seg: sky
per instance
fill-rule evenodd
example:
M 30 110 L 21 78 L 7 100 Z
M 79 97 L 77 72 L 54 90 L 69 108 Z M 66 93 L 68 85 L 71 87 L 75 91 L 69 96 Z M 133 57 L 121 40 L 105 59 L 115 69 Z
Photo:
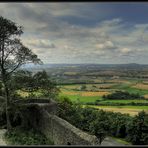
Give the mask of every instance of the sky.
M 64 63 L 75 64 L 84 63 L 107 64 L 116 64 L 129 63 L 148 64 L 148 16 L 148 2 L 79 2 L 66 2 L 34 3 L 28 2 L 30 3 L 0 3 L 0 15 L 15 22 L 24 28 L 24 32 L 21 38 L 23 44 L 29 48 L 45 63 Z

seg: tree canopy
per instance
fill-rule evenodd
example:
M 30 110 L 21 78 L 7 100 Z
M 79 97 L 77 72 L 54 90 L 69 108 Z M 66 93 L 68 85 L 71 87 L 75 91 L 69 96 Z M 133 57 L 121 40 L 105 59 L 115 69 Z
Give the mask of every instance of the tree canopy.
M 24 64 L 29 63 L 41 64 L 42 63 L 41 61 L 36 54 L 33 53 L 30 49 L 23 45 L 23 44 L 20 39 L 20 37 L 23 33 L 23 27 L 16 24 L 16 23 L 1 16 L 0 17 L 0 76 L 2 83 L 4 87 L 5 96 L 6 100 L 6 108 L 7 124 L 7 128 L 10 129 L 11 127 L 11 125 L 9 117 L 10 97 L 10 90 L 11 80 L 11 76 L 18 68 Z

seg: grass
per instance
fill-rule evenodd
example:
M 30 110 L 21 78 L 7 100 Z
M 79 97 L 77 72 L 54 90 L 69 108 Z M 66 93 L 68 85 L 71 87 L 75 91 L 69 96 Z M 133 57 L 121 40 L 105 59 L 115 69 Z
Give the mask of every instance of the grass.
M 129 92 L 130 93 L 137 93 L 141 95 L 145 95 L 148 94 L 148 90 L 144 90 L 136 88 L 133 88 L 133 83 L 132 85 L 126 84 L 118 84 L 112 87 L 112 88 L 120 90 L 124 90 Z
M 89 107 L 98 109 L 102 109 L 107 111 L 118 112 L 125 114 L 130 114 L 128 115 L 134 116 L 138 114 L 140 112 L 144 110 L 144 111 L 148 112 L 148 106 L 103 106 L 89 105 L 84 105 L 81 107 Z
M 59 95 L 62 96 L 67 97 L 73 102 L 78 102 L 83 103 L 94 102 L 99 99 L 102 99 L 102 97 L 98 96 L 87 96 L 73 95 Z
M 144 110 L 148 110 L 148 106 L 103 106 L 90 105 L 86 105 L 89 106 L 94 107 L 95 106 L 97 109 L 97 107 L 100 108 L 113 108 L 126 109 L 137 109 Z M 83 106 L 85 106 L 84 104 Z
M 110 88 L 116 84 L 108 83 L 101 83 L 99 84 L 78 84 L 64 85 L 58 85 L 64 89 L 68 89 L 69 90 L 73 89 L 77 89 L 83 85 L 84 85 L 89 89 L 93 87 L 94 86 L 96 86 L 96 88 L 103 87 L 109 87 Z
M 135 88 L 142 90 L 148 90 L 148 84 L 139 83 L 135 85 L 132 87 Z
M 122 83 L 124 82 L 117 83 L 117 82 L 113 84 L 109 83 L 93 84 L 81 84 L 65 85 L 61 85 L 61 91 L 60 96 L 67 96 L 71 101 L 83 103 L 88 103 L 92 102 L 93 104 L 96 100 L 100 100 L 100 103 L 123 103 L 125 104 L 134 102 L 135 103 L 148 103 L 148 100 L 142 100 L 138 99 L 130 100 L 105 100 L 101 97 L 105 94 L 108 94 L 115 91 L 116 90 L 121 90 L 128 91 L 130 93 L 139 93 L 141 95 L 148 95 L 148 90 L 143 90 L 136 88 L 133 87 L 136 81 L 125 80 L 128 82 L 129 81 L 129 83 Z M 82 91 L 74 90 L 79 88 L 83 85 L 84 85 L 88 88 L 87 89 L 86 91 Z M 103 86 L 107 87 L 105 86 L 111 87 L 108 89 L 98 89 L 101 87 L 105 87 Z M 89 91 L 89 89 L 95 89 L 95 91 Z
M 143 100 L 138 99 L 140 100 L 136 99 L 132 99 L 134 100 L 101 100 L 100 103 L 125 103 L 125 104 L 134 102 L 135 103 L 148 103 L 148 100 L 144 99 L 146 100 L 143 99 Z

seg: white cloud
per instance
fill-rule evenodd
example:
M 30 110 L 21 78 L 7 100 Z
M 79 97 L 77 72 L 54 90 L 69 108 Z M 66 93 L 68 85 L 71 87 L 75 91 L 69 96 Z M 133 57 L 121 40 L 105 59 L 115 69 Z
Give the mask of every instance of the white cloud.
M 68 3 L 64 4 L 56 3 L 49 3 L 33 4 L 35 3 L 6 4 L 0 3 L 0 14 L 7 18 L 11 19 L 24 27 L 24 34 L 22 38 L 25 45 L 30 47 L 37 54 L 41 57 L 43 61 L 49 62 L 56 61 L 63 62 L 67 59 L 71 58 L 70 62 L 88 62 L 90 58 L 95 61 L 100 62 L 104 58 L 109 59 L 113 62 L 125 55 L 135 55 L 135 59 L 139 59 L 140 57 L 148 55 L 147 45 L 148 37 L 148 24 L 134 24 L 129 27 L 127 22 L 126 22 L 120 18 L 108 19 L 106 20 L 101 18 L 106 15 L 103 9 L 98 11 L 104 13 L 96 13 L 96 9 L 94 11 L 92 5 L 86 5 L 83 8 L 81 4 Z M 100 19 L 97 24 L 90 26 L 86 24 L 80 26 L 75 22 L 72 24 L 68 23 L 69 16 L 84 19 L 88 18 L 88 20 L 94 19 L 96 15 L 100 15 Z M 60 19 L 63 17 L 67 18 L 67 20 Z M 92 14 L 93 18 L 90 18 Z
M 123 48 L 119 50 L 123 53 L 130 53 L 132 50 L 129 48 Z
M 116 47 L 113 43 L 112 41 L 105 41 L 104 43 L 100 43 L 96 44 L 96 48 L 99 49 L 115 49 Z
M 55 46 L 50 40 L 44 39 L 35 39 L 31 38 L 33 39 L 27 39 L 25 40 L 25 44 L 26 44 L 32 47 L 45 48 L 55 48 Z

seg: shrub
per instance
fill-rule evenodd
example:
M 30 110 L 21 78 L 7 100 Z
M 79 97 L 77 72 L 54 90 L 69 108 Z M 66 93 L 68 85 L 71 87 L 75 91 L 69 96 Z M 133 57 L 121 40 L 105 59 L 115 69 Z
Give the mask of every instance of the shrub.
M 138 93 L 136 94 L 131 93 L 122 91 L 117 91 L 113 93 L 102 97 L 105 99 L 111 99 L 115 100 L 122 99 L 144 99 L 144 97 L 139 95 Z
M 59 114 L 61 118 L 63 118 L 80 129 L 90 133 L 90 134 L 94 134 L 99 138 L 100 142 L 101 143 L 104 138 L 108 135 L 108 136 L 112 136 L 120 138 L 125 138 L 130 142 L 132 142 L 132 144 L 139 144 L 144 145 L 148 144 L 148 133 L 147 135 L 148 127 L 148 115 L 144 112 L 139 113 L 139 115 L 135 117 L 132 117 L 127 114 L 125 114 L 110 112 L 105 111 L 91 108 L 82 108 L 71 102 L 69 102 L 68 98 L 64 101 L 59 103 Z
M 148 143 L 148 132 L 147 134 L 148 130 L 148 114 L 143 111 L 141 112 L 136 116 L 133 119 L 133 120 L 131 124 L 129 124 L 127 132 L 128 132 L 128 134 L 127 139 L 135 145 L 147 145 Z
M 13 145 L 53 145 L 53 142 L 49 140 L 43 135 L 41 133 L 37 132 L 32 129 L 28 131 L 25 130 L 20 128 L 16 128 L 12 129 L 10 132 L 6 132 L 5 134 L 5 138 L 7 142 Z

